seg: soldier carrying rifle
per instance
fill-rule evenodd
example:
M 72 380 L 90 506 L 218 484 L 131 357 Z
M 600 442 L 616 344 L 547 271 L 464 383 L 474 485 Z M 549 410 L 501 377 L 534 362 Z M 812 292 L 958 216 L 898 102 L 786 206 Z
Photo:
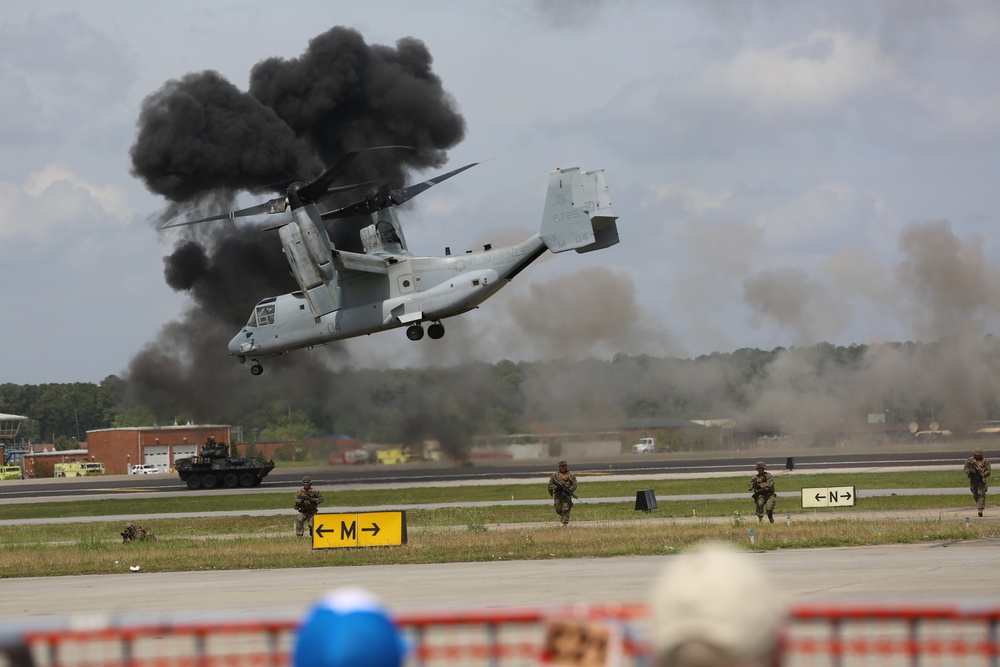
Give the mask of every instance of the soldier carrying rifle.
M 748 491 L 752 491 L 752 496 L 755 502 L 756 512 L 759 522 L 762 522 L 765 511 L 770 522 L 774 523 L 773 514 L 776 502 L 776 494 L 774 486 L 774 478 L 772 474 L 765 472 L 766 464 L 759 460 L 756 464 L 756 474 L 748 484 Z
M 314 517 L 318 510 L 318 505 L 325 501 L 319 491 L 312 488 L 312 479 L 307 476 L 302 479 L 303 486 L 296 494 L 294 501 L 294 509 L 300 512 L 295 522 L 295 533 L 297 537 L 303 537 L 305 529 L 308 528 L 309 536 L 313 536 L 313 525 Z
M 569 524 L 570 512 L 573 505 L 573 498 L 577 498 L 575 494 L 577 483 L 575 475 L 569 472 L 567 461 L 561 460 L 558 464 L 558 471 L 550 476 L 547 488 L 549 495 L 553 497 L 555 512 L 559 515 L 563 527 Z
M 964 466 L 964 473 L 968 476 L 970 483 L 970 490 L 977 504 L 978 516 L 982 518 L 985 507 L 985 498 L 988 487 L 986 479 L 991 475 L 991 466 L 990 461 L 983 456 L 983 451 L 980 447 L 973 450 L 973 456 L 967 459 Z

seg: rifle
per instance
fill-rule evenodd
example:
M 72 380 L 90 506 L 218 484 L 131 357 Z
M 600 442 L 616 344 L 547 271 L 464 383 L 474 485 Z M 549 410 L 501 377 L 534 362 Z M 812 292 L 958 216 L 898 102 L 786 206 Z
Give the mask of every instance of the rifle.
M 579 497 L 571 490 L 566 486 L 560 482 L 556 476 L 553 476 L 550 480 L 557 486 L 563 490 L 563 491 L 571 496 L 575 499 L 579 501 Z
M 973 464 L 973 465 L 969 466 L 973 472 L 980 482 L 985 482 L 982 471 L 977 465 Z

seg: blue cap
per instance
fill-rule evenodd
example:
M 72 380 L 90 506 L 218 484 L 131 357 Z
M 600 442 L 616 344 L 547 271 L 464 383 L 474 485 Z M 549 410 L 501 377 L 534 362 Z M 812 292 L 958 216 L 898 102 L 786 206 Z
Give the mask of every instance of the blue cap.
M 298 633 L 293 654 L 293 667 L 401 667 L 406 657 L 406 643 L 402 634 L 374 596 L 366 591 L 355 588 L 344 588 L 334 591 L 320 601 L 311 609 Z

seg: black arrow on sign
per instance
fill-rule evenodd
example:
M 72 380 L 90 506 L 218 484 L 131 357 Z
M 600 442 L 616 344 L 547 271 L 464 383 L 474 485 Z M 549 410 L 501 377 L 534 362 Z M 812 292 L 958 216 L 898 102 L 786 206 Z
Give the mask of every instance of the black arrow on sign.
M 314 531 L 321 539 L 323 538 L 324 528 L 324 524 L 320 524 L 319 526 L 314 529 Z
M 380 531 L 378 524 L 373 522 L 372 528 L 361 528 L 362 532 L 367 531 L 372 531 L 372 537 L 376 536 Z
M 824 495 L 820 495 L 818 492 L 815 496 L 815 499 L 817 502 L 821 500 L 821 499 L 825 499 L 827 497 Z
M 852 496 L 853 495 L 849 492 L 845 491 L 843 494 L 844 499 L 846 500 L 850 500 Z

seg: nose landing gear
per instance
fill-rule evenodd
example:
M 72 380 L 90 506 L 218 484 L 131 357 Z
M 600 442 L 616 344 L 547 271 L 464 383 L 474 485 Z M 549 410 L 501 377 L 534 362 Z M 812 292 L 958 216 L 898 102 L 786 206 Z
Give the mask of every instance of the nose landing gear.
M 264 371 L 263 366 L 257 360 L 253 360 L 251 367 L 251 371 L 252 375 L 257 376 L 261 375 Z

